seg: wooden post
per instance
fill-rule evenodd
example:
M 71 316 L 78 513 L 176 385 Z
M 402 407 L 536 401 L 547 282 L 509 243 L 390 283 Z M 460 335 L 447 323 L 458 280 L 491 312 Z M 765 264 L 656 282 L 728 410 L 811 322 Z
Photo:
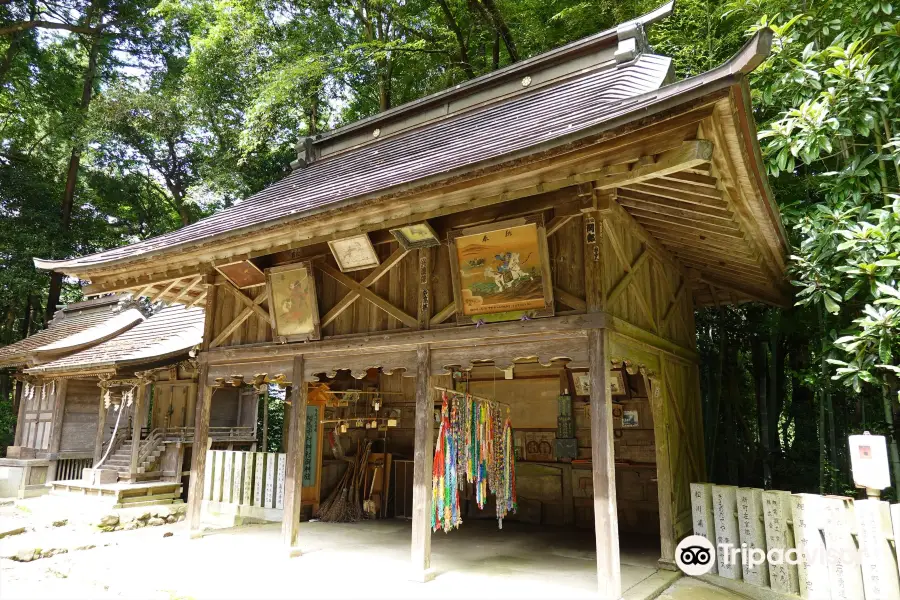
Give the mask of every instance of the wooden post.
M 47 481 L 51 482 L 56 480 L 56 471 L 58 463 L 56 456 L 60 449 L 65 409 L 67 390 L 67 379 L 59 379 L 52 382 L 54 391 L 52 420 L 51 423 L 51 434 L 48 452 L 54 457 L 51 459 L 48 471 Z
M 137 390 L 132 413 L 133 417 L 132 430 L 132 441 L 130 469 L 130 477 L 132 481 L 136 480 L 141 442 L 141 430 L 145 422 L 142 416 L 145 403 L 145 398 L 148 388 L 146 381 L 142 380 Z
M 268 452 L 268 429 L 269 407 L 269 386 L 266 382 L 262 399 L 263 405 L 262 430 L 261 441 L 261 452 Z
M 430 325 L 432 300 L 431 277 L 432 270 L 431 263 L 431 248 L 421 248 L 418 252 L 418 303 L 417 312 L 419 329 L 429 329 Z
M 303 355 L 296 355 L 293 361 L 292 384 L 292 409 L 290 413 L 288 447 L 285 475 L 285 491 L 282 526 L 282 541 L 287 546 L 289 556 L 298 556 L 300 552 L 297 543 L 302 496 L 302 489 L 306 434 L 307 396 L 306 383 L 304 379 L 304 362 Z
M 95 437 L 93 461 L 95 467 L 102 457 L 103 447 L 108 411 L 104 399 L 105 394 L 103 389 L 100 389 L 98 421 L 97 431 Z
M 194 424 L 194 437 L 192 447 L 192 462 L 189 482 L 188 509 L 189 528 L 191 537 L 198 537 L 200 533 L 201 510 L 203 498 L 203 484 L 206 467 L 207 450 L 209 435 L 209 422 L 211 402 L 214 389 L 207 384 L 208 367 L 204 362 L 200 368 L 200 377 L 197 394 L 195 419 Z
M 15 386 L 14 397 L 16 398 L 17 406 L 17 416 L 14 445 L 18 446 L 22 446 L 23 440 L 25 420 L 25 408 L 26 400 L 23 396 L 23 391 L 25 382 L 20 380 L 15 380 Z
M 606 309 L 606 293 L 604 288 L 603 249 L 603 220 L 599 211 L 591 211 L 584 214 L 583 246 L 584 250 L 586 306 L 587 312 L 600 312 Z
M 609 333 L 606 329 L 588 331 L 590 374 L 590 403 L 595 534 L 598 575 L 600 598 L 607 600 L 618 600 L 621 596 L 620 556 L 617 515 L 612 413 L 609 374 L 610 361 L 609 352 Z
M 433 405 L 430 386 L 430 348 L 426 345 L 419 345 L 417 350 L 416 408 L 415 421 L 412 540 L 411 548 L 412 568 L 411 578 L 416 581 L 425 582 L 433 578 L 430 562 L 431 554 L 432 471 L 433 459 Z

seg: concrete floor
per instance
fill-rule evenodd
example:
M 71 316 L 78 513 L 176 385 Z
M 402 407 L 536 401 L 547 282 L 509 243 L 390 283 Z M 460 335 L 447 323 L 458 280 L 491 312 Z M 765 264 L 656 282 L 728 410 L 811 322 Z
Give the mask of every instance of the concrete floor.
M 592 532 L 507 523 L 501 532 L 494 521 L 468 521 L 457 531 L 432 535 L 432 564 L 437 577 L 427 584 L 408 581 L 411 527 L 409 521 L 386 520 L 347 524 L 305 523 L 301 525 L 301 557 L 288 558 L 280 540 L 280 523 L 210 531 L 201 539 L 190 540 L 184 523 L 112 533 L 84 532 L 97 547 L 27 563 L 0 560 L 0 598 L 191 598 L 196 600 L 258 597 L 263 598 L 447 598 L 597 598 L 596 567 Z M 657 550 L 651 542 L 623 539 L 622 576 L 626 600 L 645 599 L 663 592 L 662 598 L 684 600 L 737 598 L 697 580 L 677 579 L 677 574 L 656 569 Z M 45 530 L 2 540 L 6 548 L 63 532 Z

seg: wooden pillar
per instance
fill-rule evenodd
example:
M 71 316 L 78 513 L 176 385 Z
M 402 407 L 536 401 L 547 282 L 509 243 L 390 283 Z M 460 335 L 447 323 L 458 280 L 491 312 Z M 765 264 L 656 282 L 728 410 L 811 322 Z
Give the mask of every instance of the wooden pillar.
M 261 443 L 261 452 L 268 452 L 268 429 L 269 407 L 269 383 L 265 384 L 264 392 L 262 397 L 263 409 Z
M 420 248 L 418 251 L 418 303 L 417 312 L 419 329 L 429 329 L 431 316 L 432 294 L 431 285 L 432 261 L 431 257 L 432 253 L 432 248 Z
M 50 439 L 48 451 L 52 457 L 48 468 L 47 481 L 51 482 L 56 480 L 56 472 L 58 464 L 58 458 L 55 456 L 59 453 L 65 412 L 65 407 L 67 391 L 67 379 L 60 379 L 58 380 L 52 380 L 51 386 L 53 387 L 53 407 Z
M 27 399 L 23 397 L 23 393 L 25 382 L 21 380 L 16 380 L 15 396 L 17 403 L 17 420 L 16 425 L 14 445 L 18 446 L 22 446 L 25 427 L 25 416 Z
M 607 600 L 618 600 L 621 596 L 620 558 L 616 498 L 616 491 L 610 379 L 609 334 L 607 329 L 588 331 L 591 394 L 590 399 L 594 513 L 597 563 L 600 598 Z
M 201 511 L 204 491 L 203 487 L 205 474 L 209 433 L 209 421 L 212 396 L 215 390 L 207 382 L 208 367 L 204 362 L 200 367 L 200 379 L 198 383 L 192 452 L 192 462 L 189 482 L 188 505 L 188 514 L 190 537 L 197 537 L 200 533 Z
M 292 400 L 288 431 L 289 435 L 287 447 L 288 448 L 285 472 L 285 490 L 282 529 L 282 538 L 284 545 L 288 547 L 289 556 L 296 556 L 300 554 L 297 544 L 302 496 L 302 488 L 306 435 L 307 397 L 306 383 L 304 379 L 304 355 L 296 355 L 293 361 L 292 384 L 291 396 Z
M 104 401 L 105 391 L 100 387 L 98 422 L 97 431 L 95 435 L 93 462 L 94 467 L 101 460 L 102 456 L 108 410 Z
M 130 466 L 130 476 L 133 481 L 137 474 L 138 464 L 141 442 L 141 430 L 146 421 L 143 417 L 144 407 L 146 401 L 145 397 L 148 390 L 148 386 L 146 381 L 142 380 L 138 387 L 135 396 L 133 409 L 132 413 L 133 417 L 132 424 L 132 450 Z
M 430 348 L 426 345 L 420 345 L 417 349 L 416 402 L 415 423 L 412 540 L 411 550 L 412 566 L 412 578 L 416 581 L 425 582 L 433 578 L 430 562 L 431 552 L 432 473 L 434 445 L 433 434 L 433 405 L 430 382 Z

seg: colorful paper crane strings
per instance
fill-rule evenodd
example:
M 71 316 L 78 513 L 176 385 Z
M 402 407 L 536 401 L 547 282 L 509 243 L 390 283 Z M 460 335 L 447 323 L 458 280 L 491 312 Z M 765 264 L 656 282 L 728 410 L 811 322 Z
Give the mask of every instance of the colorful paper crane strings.
M 468 483 L 479 509 L 483 509 L 490 491 L 495 495 L 497 520 L 501 529 L 503 519 L 508 513 L 516 511 L 515 463 L 512 429 L 507 408 L 505 416 L 499 403 L 475 398 L 468 394 L 443 391 L 440 427 L 437 438 L 433 466 L 433 500 L 432 527 L 434 531 L 442 529 L 446 532 L 461 525 L 460 492 Z

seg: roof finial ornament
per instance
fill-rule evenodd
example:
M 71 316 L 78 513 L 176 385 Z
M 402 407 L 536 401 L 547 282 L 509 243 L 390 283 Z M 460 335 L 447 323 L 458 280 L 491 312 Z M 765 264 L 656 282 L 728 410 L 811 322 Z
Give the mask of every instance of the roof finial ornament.
M 634 20 L 617 25 L 618 46 L 615 52 L 616 67 L 619 68 L 633 64 L 642 53 L 650 50 L 644 25 L 641 20 Z
M 315 139 L 311 136 L 305 136 L 299 140 L 295 147 L 297 154 L 297 159 L 290 163 L 291 169 L 295 170 L 307 167 L 315 161 L 317 153 L 313 143 Z

